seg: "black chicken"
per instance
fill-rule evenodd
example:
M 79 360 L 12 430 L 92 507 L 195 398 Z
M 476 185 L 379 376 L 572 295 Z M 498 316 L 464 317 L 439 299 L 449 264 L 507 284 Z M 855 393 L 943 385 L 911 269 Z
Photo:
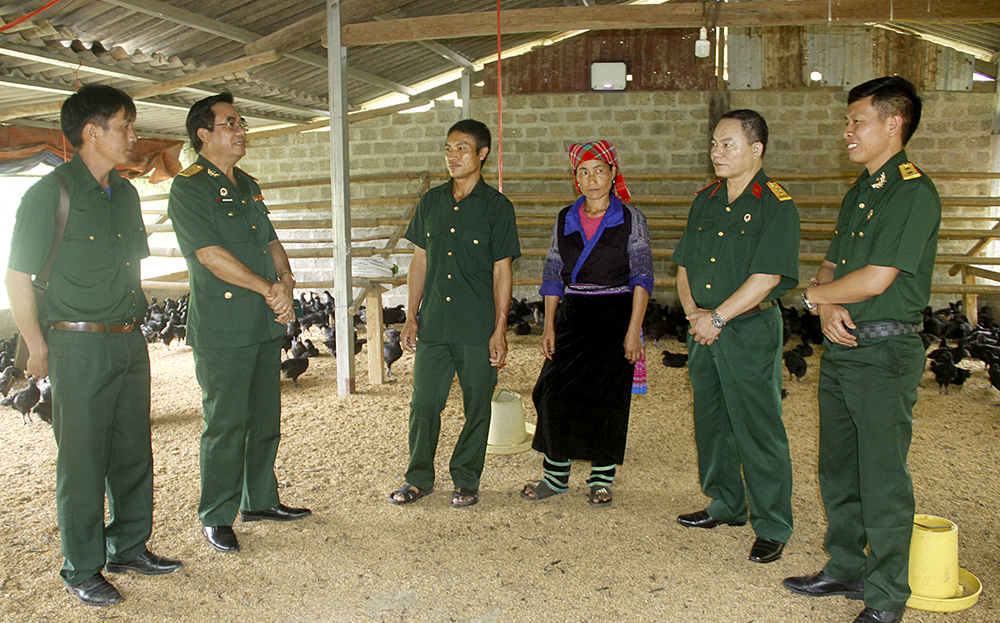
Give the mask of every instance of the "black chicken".
M 40 391 L 37 385 L 37 381 L 33 377 L 29 377 L 28 382 L 28 386 L 12 395 L 11 400 L 11 406 L 16 410 L 22 414 L 22 422 L 26 424 L 33 421 L 30 415 L 30 410 L 40 401 Z
M 688 355 L 683 353 L 679 354 L 664 350 L 663 352 L 663 363 L 666 367 L 677 368 L 685 367 L 688 359 Z
M 808 367 L 807 363 L 800 353 L 794 350 L 784 351 L 783 356 L 785 367 L 789 370 L 790 376 L 795 378 L 797 382 L 800 382 L 802 377 L 806 374 Z
M 281 362 L 281 371 L 284 377 L 292 380 L 293 387 L 299 388 L 297 380 L 307 369 L 309 365 L 309 361 L 308 357 L 304 355 L 300 357 L 290 357 Z
M 383 359 L 387 366 L 388 376 L 396 376 L 391 371 L 391 365 L 396 361 L 401 358 L 403 351 L 400 342 L 400 330 L 390 329 L 386 331 L 386 341 L 383 346 Z
M 935 376 L 936 381 L 939 385 L 939 394 L 943 393 L 948 394 L 947 386 L 953 383 L 958 375 L 958 368 L 955 366 L 950 353 L 946 352 L 939 352 L 937 357 L 931 361 L 930 367 Z

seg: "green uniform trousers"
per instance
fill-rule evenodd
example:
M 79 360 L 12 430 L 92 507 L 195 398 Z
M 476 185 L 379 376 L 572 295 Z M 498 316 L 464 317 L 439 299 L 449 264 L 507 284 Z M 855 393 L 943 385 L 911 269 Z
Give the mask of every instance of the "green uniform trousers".
M 450 474 L 455 487 L 477 489 L 484 465 L 491 413 L 492 394 L 497 382 L 497 369 L 489 364 L 489 344 L 468 345 L 421 340 L 417 343 L 414 365 L 414 388 L 410 407 L 409 426 L 409 441 L 410 459 L 405 481 L 422 490 L 433 488 L 435 480 L 434 461 L 439 437 L 441 422 L 440 415 L 446 404 L 453 378 L 457 372 L 464 399 L 465 424 L 454 449 L 450 463 Z
M 143 554 L 152 528 L 153 480 L 150 417 L 150 365 L 145 341 L 139 331 L 119 334 L 52 330 L 48 333 L 49 367 L 53 399 L 53 431 L 58 447 L 56 473 L 56 499 L 62 551 L 65 559 L 60 575 L 70 585 L 79 584 L 102 569 L 106 561 L 124 562 Z M 109 521 L 105 524 L 105 495 L 107 499 Z
M 885 339 L 861 340 L 856 348 L 844 347 L 825 341 L 821 364 L 818 395 L 820 426 L 819 480 L 828 523 L 825 546 L 831 558 L 824 569 L 827 574 L 841 580 L 865 579 L 865 605 L 880 610 L 901 610 L 910 595 L 908 583 L 908 560 L 914 510 L 912 481 L 907 466 L 907 457 L 912 435 L 912 408 L 917 399 L 917 387 L 923 372 L 925 353 L 919 336 L 913 334 Z
M 280 439 L 280 337 L 244 347 L 226 348 L 193 348 L 196 376 L 201 387 L 204 419 L 200 450 L 201 494 L 198 513 L 203 526 L 232 525 L 238 510 L 256 511 L 271 508 L 279 503 L 274 465 Z
M 788 440 L 781 417 L 782 347 L 782 320 L 777 306 L 762 311 L 732 318 L 712 346 L 700 345 L 689 336 L 689 372 L 693 393 L 694 424 L 702 491 L 713 500 L 706 509 L 713 518 L 730 523 L 744 523 L 749 516 L 757 536 L 787 542 L 793 529 L 791 502 L 792 478 Z

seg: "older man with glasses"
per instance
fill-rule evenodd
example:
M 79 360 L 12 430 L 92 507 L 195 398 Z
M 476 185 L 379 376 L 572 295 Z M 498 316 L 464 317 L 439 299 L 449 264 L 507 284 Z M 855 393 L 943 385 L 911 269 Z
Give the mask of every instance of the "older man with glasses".
M 243 522 L 261 520 L 288 521 L 309 516 L 309 509 L 290 508 L 280 503 L 273 466 L 280 440 L 280 342 L 286 324 L 294 318 L 292 299 L 295 282 L 286 254 L 268 218 L 261 190 L 253 178 L 235 166 L 246 153 L 247 124 L 234 106 L 231 94 L 221 93 L 193 104 L 185 124 L 193 147 L 200 157 L 176 177 L 170 192 L 168 212 L 188 266 L 191 292 L 186 340 L 193 350 L 197 378 L 202 390 L 204 421 L 200 452 L 202 492 L 198 512 L 208 543 L 218 551 L 231 552 L 240 549 L 232 524 L 238 509 Z

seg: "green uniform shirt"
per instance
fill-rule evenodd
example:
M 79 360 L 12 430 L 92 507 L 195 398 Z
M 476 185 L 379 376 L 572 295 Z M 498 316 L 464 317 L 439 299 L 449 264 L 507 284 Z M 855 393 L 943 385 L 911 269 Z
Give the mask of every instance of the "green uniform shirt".
M 424 294 L 419 317 L 419 337 L 426 340 L 465 344 L 478 344 L 488 341 L 496 326 L 493 286 L 493 268 L 495 262 L 508 257 L 517 258 L 520 252 L 513 206 L 507 198 L 481 178 L 470 194 L 457 203 L 453 197 L 451 180 L 428 191 L 421 199 L 404 237 L 424 250 L 427 256 Z
M 868 323 L 888 320 L 916 324 L 922 321 L 921 311 L 929 299 L 941 217 L 941 202 L 933 182 L 907 160 L 904 150 L 894 156 L 878 171 L 871 175 L 864 171 L 845 195 L 832 241 L 826 259 L 836 265 L 835 280 L 868 265 L 894 267 L 901 271 L 882 294 L 861 302 L 844 305 L 855 323 Z
M 781 279 L 764 300 L 773 301 L 798 284 L 798 263 L 800 230 L 799 215 L 793 200 L 777 183 L 770 180 L 761 169 L 740 196 L 733 202 L 728 201 L 727 179 L 718 180 L 698 192 L 691 208 L 685 230 L 673 254 L 672 260 L 685 268 L 692 295 L 699 308 L 714 309 L 732 295 L 754 273 L 780 275 Z
M 269 243 L 278 238 L 268 218 L 260 188 L 253 178 L 239 169 L 234 169 L 235 184 L 213 164 L 201 156 L 195 164 L 181 172 L 174 180 L 169 194 L 168 211 L 179 246 L 187 261 L 190 284 L 189 313 L 186 342 L 193 347 L 241 347 L 272 339 L 285 333 L 285 326 L 274 322 L 275 315 L 260 294 L 228 283 L 217 277 L 197 260 L 195 251 L 210 246 L 219 246 L 229 252 L 248 269 L 272 282 L 277 278 Z
M 141 290 L 140 260 L 149 254 L 138 194 L 132 185 L 113 170 L 109 173 L 110 196 L 99 184 L 78 154 L 55 169 L 64 177 L 69 190 L 70 206 L 65 232 L 52 271 L 39 318 L 46 324 L 56 321 L 113 323 L 127 323 L 143 319 L 148 303 Z M 18 209 L 12 238 L 8 266 L 12 270 L 35 275 L 41 270 L 54 241 L 55 217 L 60 196 L 60 185 L 50 174 L 42 178 L 26 192 Z

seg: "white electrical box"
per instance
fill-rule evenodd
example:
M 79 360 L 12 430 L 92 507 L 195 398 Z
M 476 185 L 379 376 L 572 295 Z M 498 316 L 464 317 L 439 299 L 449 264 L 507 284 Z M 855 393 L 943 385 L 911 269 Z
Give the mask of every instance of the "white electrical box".
M 621 62 L 595 62 L 591 64 L 591 89 L 597 91 L 620 91 L 626 89 L 627 79 L 627 68 L 625 63 Z

